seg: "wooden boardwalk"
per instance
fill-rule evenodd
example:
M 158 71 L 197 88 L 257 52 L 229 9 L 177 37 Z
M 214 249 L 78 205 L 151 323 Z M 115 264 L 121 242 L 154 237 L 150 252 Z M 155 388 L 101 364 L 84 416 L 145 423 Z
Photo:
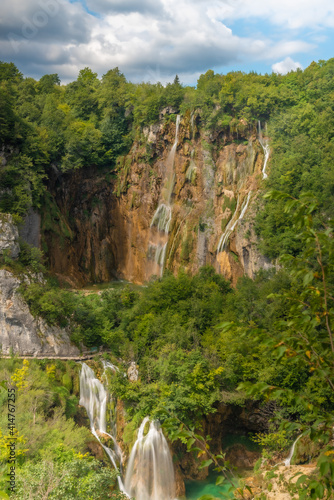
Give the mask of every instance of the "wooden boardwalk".
M 101 352 L 101 351 L 93 353 L 89 351 L 76 356 L 67 356 L 45 355 L 15 355 L 17 354 L 9 355 L 0 355 L 0 362 L 2 358 L 3 359 L 9 359 L 13 358 L 22 359 L 47 359 L 54 360 L 52 359 L 62 360 L 67 361 L 65 360 L 82 361 L 92 359 L 96 356 L 98 355 L 98 356 L 102 355 L 105 351 Z

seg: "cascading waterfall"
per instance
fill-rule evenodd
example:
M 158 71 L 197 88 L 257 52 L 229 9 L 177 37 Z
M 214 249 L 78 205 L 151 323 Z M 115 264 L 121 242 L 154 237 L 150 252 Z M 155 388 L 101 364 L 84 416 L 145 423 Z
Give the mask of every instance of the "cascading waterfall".
M 226 245 L 231 234 L 234 230 L 239 221 L 242 220 L 247 210 L 249 203 L 252 191 L 249 192 L 243 203 L 241 209 L 239 217 L 238 213 L 240 202 L 240 197 L 238 196 L 236 209 L 231 219 L 227 225 L 224 232 L 219 241 L 217 249 L 217 254 L 223 251 Z
M 163 434 L 158 422 L 150 421 L 147 416 L 143 421 L 138 431 L 138 436 L 130 455 L 125 481 L 125 489 L 128 495 L 132 496 L 138 500 L 174 500 L 175 496 L 175 485 L 174 470 L 171 456 L 166 439 Z M 145 429 L 149 423 L 149 430 L 145 436 Z
M 134 497 L 138 500 L 175 500 L 175 486 L 174 469 L 168 445 L 158 422 L 149 420 L 147 416 L 143 421 L 138 431 L 138 437 L 131 452 L 124 485 L 122 479 L 118 476 L 119 489 L 128 497 Z M 91 431 L 108 455 L 114 467 L 117 468 L 117 463 L 121 468 L 122 454 L 114 436 L 110 435 L 106 430 L 107 426 L 106 414 L 108 398 L 108 394 L 104 386 L 96 377 L 92 369 L 87 364 L 83 363 L 80 375 L 80 405 L 85 407 L 90 421 Z M 109 436 L 113 443 L 113 450 L 101 442 L 101 435 Z M 104 378 L 106 370 L 109 368 L 114 371 L 119 370 L 109 362 L 103 362 L 104 370 L 102 378 Z M 116 435 L 116 422 L 111 422 L 114 434 Z M 145 435 L 145 425 L 149 423 L 149 430 Z
M 264 180 L 268 177 L 266 173 L 266 169 L 270 153 L 270 150 L 269 145 L 267 139 L 264 139 L 262 135 L 261 123 L 262 122 L 258 121 L 258 128 L 259 142 L 263 150 L 264 154 L 264 162 L 262 170 L 262 175 Z
M 87 412 L 90 421 L 91 431 L 108 455 L 114 467 L 118 469 L 117 464 L 121 467 L 122 459 L 122 454 L 114 436 L 110 435 L 106 430 L 107 425 L 106 416 L 108 398 L 108 394 L 103 385 L 96 377 L 92 369 L 87 364 L 83 363 L 80 375 L 80 399 L 79 404 L 85 408 Z M 108 436 L 113 441 L 113 449 L 110 448 L 102 443 L 99 434 Z M 118 369 L 108 362 L 104 362 L 104 375 L 107 368 L 114 370 Z M 119 475 L 118 478 L 119 489 L 124 493 L 126 493 L 123 483 Z M 115 430 L 115 422 L 112 422 L 112 426 Z
M 153 259 L 154 261 L 160 269 L 160 274 L 162 275 L 165 264 L 168 240 L 168 235 L 172 218 L 172 212 L 171 199 L 175 181 L 174 164 L 176 151 L 178 143 L 178 138 L 180 122 L 180 115 L 177 115 L 176 126 L 175 140 L 166 162 L 166 175 L 164 185 L 161 194 L 159 205 L 152 219 L 150 226 L 152 230 L 152 240 L 149 244 L 148 255 L 154 255 Z M 157 230 L 158 234 L 153 233 L 154 228 Z

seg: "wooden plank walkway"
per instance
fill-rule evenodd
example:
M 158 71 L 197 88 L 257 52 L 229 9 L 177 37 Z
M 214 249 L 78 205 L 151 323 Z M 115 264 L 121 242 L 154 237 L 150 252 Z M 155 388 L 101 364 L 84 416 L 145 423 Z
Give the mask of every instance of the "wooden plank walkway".
M 13 358 L 24 359 L 47 359 L 54 360 L 52 359 L 65 360 L 83 361 L 86 360 L 93 359 L 95 356 L 103 354 L 103 352 L 98 352 L 94 353 L 88 352 L 86 353 L 82 353 L 81 355 L 73 356 L 69 356 L 39 355 L 35 356 L 31 355 L 19 355 L 13 354 L 12 356 L 10 355 L 0 355 L 0 362 L 1 360 L 2 359 L 9 359 Z

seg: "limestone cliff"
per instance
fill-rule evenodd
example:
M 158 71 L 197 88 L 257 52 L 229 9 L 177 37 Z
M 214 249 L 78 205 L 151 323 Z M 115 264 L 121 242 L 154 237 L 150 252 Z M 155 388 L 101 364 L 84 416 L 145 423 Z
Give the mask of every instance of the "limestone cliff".
M 19 254 L 19 249 L 18 238 L 19 236 L 17 226 L 13 223 L 13 219 L 11 215 L 2 213 L 0 217 L 0 255 L 3 256 L 7 253 L 9 257 L 13 258 L 17 258 Z
M 90 281 L 106 281 L 119 278 L 142 283 L 153 275 L 160 275 L 164 267 L 176 273 L 180 266 L 194 273 L 201 265 L 210 264 L 232 281 L 245 272 L 251 277 L 260 267 L 271 266 L 257 251 L 255 235 L 252 226 L 256 208 L 256 201 L 263 177 L 264 149 L 258 139 L 256 130 L 245 130 L 242 136 L 225 129 L 212 135 L 201 128 L 201 118 L 199 114 L 187 114 L 175 123 L 175 115 L 166 115 L 163 121 L 144 130 L 135 140 L 129 153 L 118 161 L 117 172 L 99 171 L 92 167 L 61 175 L 55 168 L 51 171 L 45 208 L 42 214 L 42 235 L 52 271 L 78 284 Z
M 0 273 L 0 336 L 1 354 L 8 355 L 14 353 L 24 356 L 57 356 L 61 357 L 78 356 L 79 352 L 78 348 L 71 344 L 67 331 L 61 328 L 48 326 L 45 321 L 39 318 L 34 318 L 31 314 L 28 306 L 21 297 L 17 290 L 21 282 L 11 273 L 1 268 Z

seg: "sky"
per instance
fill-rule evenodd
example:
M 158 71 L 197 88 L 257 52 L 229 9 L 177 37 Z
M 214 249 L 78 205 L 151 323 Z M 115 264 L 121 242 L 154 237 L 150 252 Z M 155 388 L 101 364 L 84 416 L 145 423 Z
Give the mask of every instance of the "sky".
M 15 63 L 24 75 L 38 79 L 45 74 L 57 73 L 63 84 L 75 80 L 80 70 L 88 66 L 101 77 L 110 69 L 118 67 L 131 82 L 151 81 L 151 83 L 172 81 L 177 73 L 184 85 L 195 85 L 199 75 L 210 69 L 224 74 L 230 71 L 255 71 L 262 74 L 276 72 L 283 74 L 298 68 L 306 68 L 311 62 L 334 57 L 334 0 L 84 0 L 10 0 L 1 4 L 0 11 L 0 60 Z

